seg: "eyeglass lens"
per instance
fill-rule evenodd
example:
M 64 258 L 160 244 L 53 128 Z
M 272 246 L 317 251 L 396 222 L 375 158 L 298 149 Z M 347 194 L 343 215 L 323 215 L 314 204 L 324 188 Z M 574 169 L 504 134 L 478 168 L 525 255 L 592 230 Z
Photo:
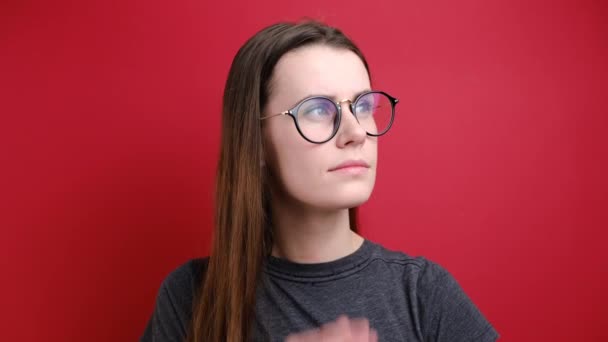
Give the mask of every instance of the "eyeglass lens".
M 330 138 L 338 128 L 338 108 L 336 104 L 329 99 L 317 97 L 306 100 L 297 108 L 297 119 L 300 130 L 305 137 L 311 141 L 320 142 L 324 141 Z M 354 113 L 359 123 L 369 134 L 378 135 L 383 134 L 389 127 L 393 113 L 392 101 L 385 95 L 381 93 L 368 93 L 357 100 L 354 104 Z

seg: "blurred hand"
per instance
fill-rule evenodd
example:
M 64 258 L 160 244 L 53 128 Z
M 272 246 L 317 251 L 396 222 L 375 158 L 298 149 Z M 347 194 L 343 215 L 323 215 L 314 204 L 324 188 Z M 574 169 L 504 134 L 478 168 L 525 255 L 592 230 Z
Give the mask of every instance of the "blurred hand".
M 377 332 L 369 327 L 369 323 L 367 319 L 351 319 L 344 315 L 339 317 L 334 321 L 328 323 L 317 329 L 314 329 L 295 334 L 290 335 L 286 338 L 285 342 L 344 342 L 378 342 Z

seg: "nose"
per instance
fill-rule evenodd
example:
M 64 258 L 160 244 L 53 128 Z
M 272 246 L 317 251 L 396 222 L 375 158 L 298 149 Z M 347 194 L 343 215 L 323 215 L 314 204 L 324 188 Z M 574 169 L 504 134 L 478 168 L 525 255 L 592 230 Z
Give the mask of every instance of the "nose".
M 337 133 L 337 137 L 336 141 L 339 147 L 344 147 L 348 145 L 357 145 L 361 144 L 365 141 L 367 134 L 364 128 L 359 123 L 351 108 L 352 101 L 348 100 L 343 100 L 338 102 L 341 108 L 341 122 Z

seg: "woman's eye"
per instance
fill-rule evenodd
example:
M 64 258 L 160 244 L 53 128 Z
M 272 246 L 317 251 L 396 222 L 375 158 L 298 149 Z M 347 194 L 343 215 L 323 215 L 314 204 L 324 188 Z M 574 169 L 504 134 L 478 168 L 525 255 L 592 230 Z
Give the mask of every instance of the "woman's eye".
M 306 106 L 302 108 L 301 113 L 308 118 L 313 119 L 326 119 L 333 118 L 335 110 L 331 105 L 323 103 L 319 103 L 317 104 L 311 104 L 310 106 Z
M 357 113 L 369 113 L 373 112 L 374 108 L 374 106 L 372 102 L 370 101 L 362 101 L 362 102 L 357 104 L 356 109 Z
M 319 115 L 320 116 L 329 114 L 328 110 L 324 107 L 320 106 L 312 108 L 311 108 L 306 111 L 307 114 Z

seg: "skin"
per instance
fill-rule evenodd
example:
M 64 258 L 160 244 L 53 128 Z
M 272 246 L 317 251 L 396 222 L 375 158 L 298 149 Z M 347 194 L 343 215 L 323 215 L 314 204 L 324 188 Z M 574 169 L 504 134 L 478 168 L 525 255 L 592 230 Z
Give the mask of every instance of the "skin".
M 290 116 L 279 116 L 263 121 L 264 153 L 266 167 L 270 168 L 275 245 L 273 249 L 273 255 L 302 263 L 316 263 L 334 260 L 354 252 L 362 242 L 362 238 L 350 230 L 348 219 L 348 209 L 360 205 L 369 199 L 375 182 L 377 154 L 377 138 L 368 136 L 352 114 L 345 102 L 342 106 L 342 121 L 335 138 L 323 144 L 313 144 L 303 139 Z M 363 63 L 357 55 L 350 51 L 321 45 L 314 45 L 300 48 L 285 54 L 279 61 L 274 69 L 269 100 L 263 115 L 278 113 L 292 107 L 303 99 L 312 95 L 324 95 L 339 101 L 343 99 L 354 100 L 357 94 L 370 88 L 369 77 Z M 370 165 L 367 171 L 359 175 L 351 175 L 339 172 L 329 172 L 330 169 L 347 160 L 362 159 Z
M 303 333 L 291 335 L 286 338 L 285 342 L 315 342 L 322 341 L 327 342 L 336 341 L 361 342 L 378 342 L 378 337 L 377 332 L 369 327 L 369 322 L 364 319 L 350 319 L 345 316 L 340 316 L 338 319 L 323 326 L 319 329 L 310 330 Z
M 342 106 L 342 121 L 335 138 L 323 144 L 315 144 L 305 141 L 297 130 L 290 116 L 278 116 L 262 121 L 264 144 L 264 165 L 270 169 L 274 231 L 274 244 L 271 255 L 300 263 L 317 263 L 333 261 L 355 252 L 363 242 L 363 238 L 350 230 L 348 209 L 362 204 L 370 197 L 375 182 L 377 159 L 377 138 L 368 136 L 352 114 L 345 102 Z M 369 76 L 363 63 L 357 55 L 350 51 L 321 45 L 313 45 L 299 48 L 284 55 L 275 66 L 268 103 L 262 115 L 276 114 L 291 108 L 303 99 L 313 95 L 324 95 L 339 101 L 346 99 L 354 100 L 358 93 L 370 89 Z M 373 341 L 375 334 L 365 320 L 351 320 L 345 316 L 318 329 L 292 336 L 290 341 L 326 340 L 353 341 Z M 331 172 L 330 169 L 347 160 L 364 160 L 370 166 L 363 173 L 355 175 L 343 172 Z

